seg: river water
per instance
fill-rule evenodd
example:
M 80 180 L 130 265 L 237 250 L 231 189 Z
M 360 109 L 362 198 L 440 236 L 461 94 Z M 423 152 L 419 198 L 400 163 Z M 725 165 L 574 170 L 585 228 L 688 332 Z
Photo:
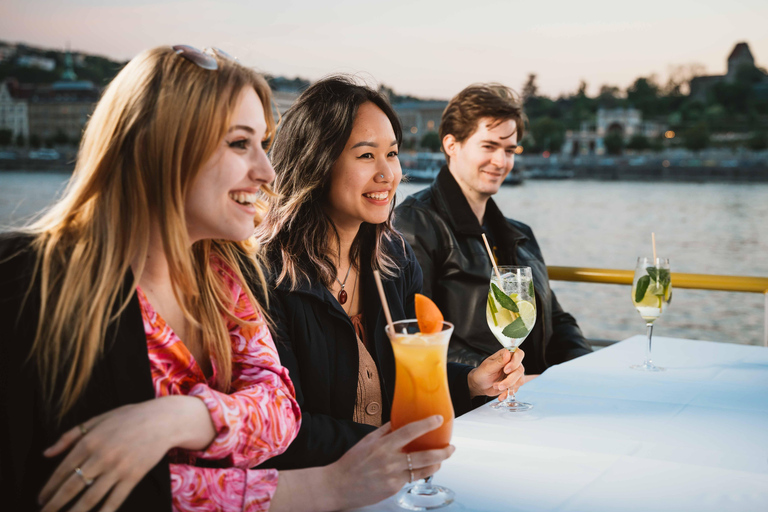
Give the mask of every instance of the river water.
M 651 256 L 651 232 L 655 231 L 659 255 L 670 258 L 671 271 L 768 277 L 768 184 L 600 182 L 596 181 L 529 181 L 522 186 L 502 188 L 495 198 L 503 213 L 532 226 L 548 265 L 609 268 L 633 270 L 638 256 Z M 760 345 L 763 335 L 764 297 L 760 294 L 737 293 L 676 289 L 670 307 L 656 323 L 655 335 Z M 632 306 L 629 286 L 580 283 L 553 282 L 552 286 L 565 310 L 573 313 L 588 338 L 619 340 L 645 331 L 644 323 Z M 41 210 L 62 190 L 68 178 L 67 174 L 2 172 L 0 178 L 0 230 L 19 224 L 24 218 Z M 409 183 L 401 185 L 398 195 L 400 199 L 422 188 L 425 184 Z

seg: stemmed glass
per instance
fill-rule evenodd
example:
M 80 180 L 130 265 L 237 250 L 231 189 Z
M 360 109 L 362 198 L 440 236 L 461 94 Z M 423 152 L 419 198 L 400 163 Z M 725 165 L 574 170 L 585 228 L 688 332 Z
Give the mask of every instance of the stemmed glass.
M 653 364 L 651 357 L 653 322 L 663 313 L 671 300 L 672 293 L 671 276 L 668 258 L 656 258 L 638 257 L 631 294 L 632 301 L 641 317 L 646 321 L 648 342 L 645 361 L 641 364 L 632 365 L 631 368 L 646 371 L 663 371 L 666 370 Z
M 454 415 L 448 383 L 447 370 L 447 348 L 455 326 L 443 321 L 441 330 L 432 334 L 421 333 L 417 320 L 402 320 L 386 326 L 385 331 L 390 340 L 394 354 L 396 367 L 395 389 L 391 414 L 391 422 L 394 429 L 436 414 L 443 416 L 444 422 L 440 427 L 423 435 L 405 446 L 404 451 L 408 453 L 447 447 L 450 442 Z M 401 492 L 398 503 L 403 508 L 422 511 L 443 507 L 453 502 L 455 494 L 448 488 L 432 484 L 432 475 Z
M 495 268 L 491 275 L 486 311 L 487 323 L 493 334 L 503 347 L 512 353 L 516 351 L 517 347 L 523 342 L 532 330 L 536 320 L 536 305 L 534 287 L 531 268 L 527 266 L 498 266 L 498 273 Z M 509 389 L 506 399 L 493 404 L 492 408 L 516 412 L 528 411 L 534 405 L 516 400 L 513 391 Z

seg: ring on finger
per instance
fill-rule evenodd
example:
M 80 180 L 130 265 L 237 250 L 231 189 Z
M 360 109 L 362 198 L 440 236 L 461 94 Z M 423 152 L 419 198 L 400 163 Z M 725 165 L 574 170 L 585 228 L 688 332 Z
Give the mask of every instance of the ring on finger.
M 409 474 L 410 474 L 409 483 L 412 483 L 414 480 L 414 475 L 411 457 L 410 453 L 406 453 L 406 457 L 407 461 Z
M 94 479 L 87 478 L 79 467 L 76 467 L 74 471 L 83 481 L 86 487 L 90 487 L 94 482 Z
M 79 424 L 78 427 L 81 433 L 81 437 L 82 435 L 84 437 L 89 431 L 89 429 L 83 424 Z

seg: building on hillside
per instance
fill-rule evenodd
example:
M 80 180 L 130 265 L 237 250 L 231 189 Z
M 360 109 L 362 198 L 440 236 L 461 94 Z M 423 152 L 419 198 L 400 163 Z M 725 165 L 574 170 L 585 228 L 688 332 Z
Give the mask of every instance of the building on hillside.
M 695 99 L 706 100 L 708 93 L 716 84 L 725 83 L 734 83 L 741 68 L 756 68 L 755 61 L 747 42 L 738 42 L 727 59 L 727 71 L 725 75 L 715 75 L 694 77 L 690 83 L 690 96 Z M 761 72 L 763 79 L 760 85 L 768 83 L 768 76 Z
M 420 146 L 421 139 L 426 133 L 433 132 L 438 132 L 442 114 L 449 102 L 443 101 L 431 100 L 433 101 L 416 101 L 394 104 L 393 107 L 400 119 L 403 131 L 403 146 L 406 148 L 415 148 Z
M 60 80 L 49 86 L 36 89 L 29 100 L 29 130 L 30 136 L 36 136 L 43 140 L 48 140 L 63 135 L 71 142 L 75 143 L 79 141 L 86 123 L 100 97 L 101 91 L 91 81 L 77 80 L 71 55 L 67 53 L 65 64 L 65 68 Z
M 0 84 L 0 129 L 11 130 L 14 141 L 18 140 L 19 135 L 25 142 L 28 141 L 29 135 L 28 112 L 28 105 L 26 101 L 18 97 L 17 92 L 19 88 L 18 83 L 14 80 L 6 80 Z
M 582 122 L 579 131 L 567 130 L 565 140 L 561 151 L 564 156 L 571 156 L 602 155 L 606 153 L 605 138 L 612 133 L 620 134 L 626 144 L 633 136 L 640 135 L 644 136 L 650 140 L 659 137 L 667 129 L 661 123 L 649 121 L 643 121 L 641 110 L 631 109 L 598 109 L 596 121 L 592 122 L 588 121 Z
M 48 71 L 53 71 L 56 66 L 56 61 L 51 58 L 35 56 L 36 55 L 21 55 L 16 62 L 19 67 L 36 68 Z

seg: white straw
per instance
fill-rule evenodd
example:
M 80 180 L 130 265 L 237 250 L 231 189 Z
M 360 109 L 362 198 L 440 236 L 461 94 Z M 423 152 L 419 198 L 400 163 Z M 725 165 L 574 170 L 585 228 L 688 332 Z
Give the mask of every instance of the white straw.
M 655 232 L 652 232 L 652 245 L 653 249 L 654 265 L 656 264 L 657 256 L 656 246 L 655 237 Z
M 385 316 L 388 324 L 392 333 L 395 333 L 392 319 L 388 305 L 385 295 L 379 271 L 375 269 L 374 276 L 380 297 Z
M 487 239 L 485 233 L 483 233 L 482 236 L 486 248 L 491 262 L 493 266 L 495 272 L 499 280 L 501 280 L 502 279 L 494 258 L 493 254 Z

